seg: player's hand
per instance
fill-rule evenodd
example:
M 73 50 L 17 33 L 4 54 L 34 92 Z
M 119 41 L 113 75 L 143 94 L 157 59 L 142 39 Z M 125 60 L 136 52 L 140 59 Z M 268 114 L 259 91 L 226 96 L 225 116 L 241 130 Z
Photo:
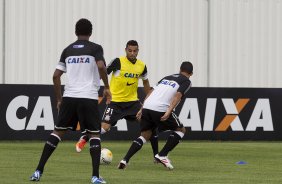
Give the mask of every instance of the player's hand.
M 142 112 L 142 108 L 141 108 L 136 115 L 136 118 L 139 122 L 141 120 Z
M 166 121 L 169 117 L 171 113 L 172 112 L 166 111 L 166 113 L 162 116 L 160 120 L 162 121 Z
M 104 88 L 103 94 L 103 98 L 106 98 L 106 104 L 109 104 L 111 102 L 112 96 L 109 88 Z

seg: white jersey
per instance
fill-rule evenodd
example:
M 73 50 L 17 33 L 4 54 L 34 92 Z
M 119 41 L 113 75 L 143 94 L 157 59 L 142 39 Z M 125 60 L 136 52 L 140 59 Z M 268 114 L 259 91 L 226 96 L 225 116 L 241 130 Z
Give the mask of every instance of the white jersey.
M 103 50 L 101 46 L 92 42 L 84 40 L 77 40 L 77 41 L 68 46 L 62 53 L 61 58 L 56 68 L 62 71 L 66 72 L 67 78 L 67 83 L 65 86 L 63 97 L 83 98 L 94 99 L 98 99 L 98 91 L 100 87 L 100 77 L 98 69 L 96 62 L 100 60 L 104 61 Z
M 153 87 L 154 89 L 148 98 L 145 100 L 143 108 L 145 109 L 149 109 L 155 111 L 162 112 L 166 112 L 173 98 L 178 91 L 184 95 L 190 89 L 191 85 L 191 81 L 185 76 L 181 74 L 175 74 L 163 78 L 163 79 L 159 81 L 157 85 Z

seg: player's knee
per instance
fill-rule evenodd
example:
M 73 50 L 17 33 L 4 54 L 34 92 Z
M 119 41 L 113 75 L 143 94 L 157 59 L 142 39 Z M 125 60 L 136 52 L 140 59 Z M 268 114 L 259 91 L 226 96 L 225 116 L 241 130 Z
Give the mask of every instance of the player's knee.
M 186 132 L 186 128 L 184 127 L 182 127 L 181 131 L 184 135 Z
M 60 138 L 61 139 L 65 133 L 67 131 L 63 131 L 53 130 L 52 134 L 54 134 Z
M 184 135 L 186 132 L 186 128 L 184 127 L 180 128 L 179 128 L 175 131 L 179 131 L 183 133 Z
M 102 129 L 106 132 L 108 132 L 110 130 L 111 126 L 111 125 L 106 123 L 102 123 L 101 129 Z
M 143 131 L 142 133 L 141 131 L 141 136 L 145 138 L 147 142 L 149 139 L 150 139 L 152 135 L 152 131 Z

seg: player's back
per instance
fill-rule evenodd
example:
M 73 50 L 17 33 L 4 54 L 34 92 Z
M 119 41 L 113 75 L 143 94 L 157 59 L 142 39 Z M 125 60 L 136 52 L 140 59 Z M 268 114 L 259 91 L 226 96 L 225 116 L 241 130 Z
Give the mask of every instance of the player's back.
M 86 98 L 97 99 L 98 95 L 98 91 L 100 86 L 100 80 L 98 68 L 96 61 L 101 59 L 104 60 L 103 55 L 103 50 L 101 46 L 92 42 L 85 40 L 78 40 L 71 44 L 66 48 L 65 48 L 63 52 L 60 60 L 59 65 L 62 64 L 61 69 L 66 72 L 67 78 L 67 83 L 65 87 L 64 97 L 71 97 Z
M 154 89 L 150 96 L 148 97 L 144 103 L 144 108 L 154 110 L 154 111 L 165 112 L 169 106 L 174 96 L 185 82 L 185 86 L 189 86 L 187 89 L 184 89 L 184 93 L 186 93 L 186 90 L 188 91 L 191 85 L 191 83 L 189 79 L 183 75 L 179 74 L 172 74 L 174 75 L 167 76 L 160 80 L 157 85 L 153 87 Z

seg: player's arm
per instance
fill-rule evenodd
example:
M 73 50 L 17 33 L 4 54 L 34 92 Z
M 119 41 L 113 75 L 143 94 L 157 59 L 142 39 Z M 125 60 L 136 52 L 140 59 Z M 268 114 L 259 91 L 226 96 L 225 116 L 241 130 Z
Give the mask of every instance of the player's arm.
M 174 96 L 171 102 L 169 107 L 166 112 L 161 118 L 161 121 L 163 121 L 167 120 L 174 109 L 178 104 L 180 102 L 183 95 L 181 92 L 177 92 Z
M 121 66 L 120 63 L 120 59 L 119 58 L 115 58 L 115 59 L 111 61 L 107 67 L 107 72 L 108 76 L 111 72 L 114 72 L 120 70 Z
M 148 74 L 146 65 L 145 65 L 144 69 L 141 75 L 141 76 L 143 83 L 144 90 L 146 95 L 149 93 L 151 89 L 149 81 L 147 75 Z
M 61 84 L 61 76 L 64 72 L 58 69 L 57 68 L 54 72 L 53 76 L 53 80 L 55 95 L 57 103 L 57 108 L 58 110 L 61 104 L 62 99 Z
M 111 100 L 111 93 L 109 87 L 107 72 L 105 64 L 105 60 L 103 54 L 103 50 L 102 46 L 98 46 L 96 52 L 95 50 L 95 55 L 96 63 L 98 67 L 98 72 L 99 70 L 100 77 L 102 80 L 104 84 L 104 86 L 103 97 L 106 97 L 106 103 L 109 104 Z
M 108 78 L 106 68 L 104 64 L 104 61 L 103 60 L 99 60 L 98 62 L 97 60 L 97 64 L 100 76 L 104 84 L 104 88 L 103 97 L 106 97 L 106 104 L 109 104 L 111 100 L 111 93 L 109 87 Z
M 150 83 L 149 85 L 149 80 L 147 79 L 145 80 L 143 80 L 143 84 L 145 93 L 146 95 L 150 93 L 149 92 L 151 91 Z
M 136 114 L 136 118 L 137 120 L 140 120 L 142 115 L 143 104 L 137 114 Z M 149 90 L 148 94 L 146 96 L 144 101 L 145 103 L 145 100 L 151 95 L 152 91 L 154 90 L 153 88 Z M 144 103 L 143 103 L 144 104 Z
M 191 83 L 188 79 L 187 81 L 183 82 L 180 86 L 178 90 L 172 99 L 172 100 L 169 107 L 166 112 L 161 118 L 161 121 L 164 121 L 168 119 L 172 112 L 179 103 L 184 95 L 185 95 L 190 88 L 191 87 Z
M 59 110 L 62 100 L 61 82 L 61 77 L 64 72 L 66 72 L 66 65 L 65 61 L 66 57 L 65 51 L 64 49 L 61 55 L 59 63 L 57 65 L 55 70 L 53 74 L 53 82 L 55 94 L 56 99 L 57 103 L 57 109 Z

